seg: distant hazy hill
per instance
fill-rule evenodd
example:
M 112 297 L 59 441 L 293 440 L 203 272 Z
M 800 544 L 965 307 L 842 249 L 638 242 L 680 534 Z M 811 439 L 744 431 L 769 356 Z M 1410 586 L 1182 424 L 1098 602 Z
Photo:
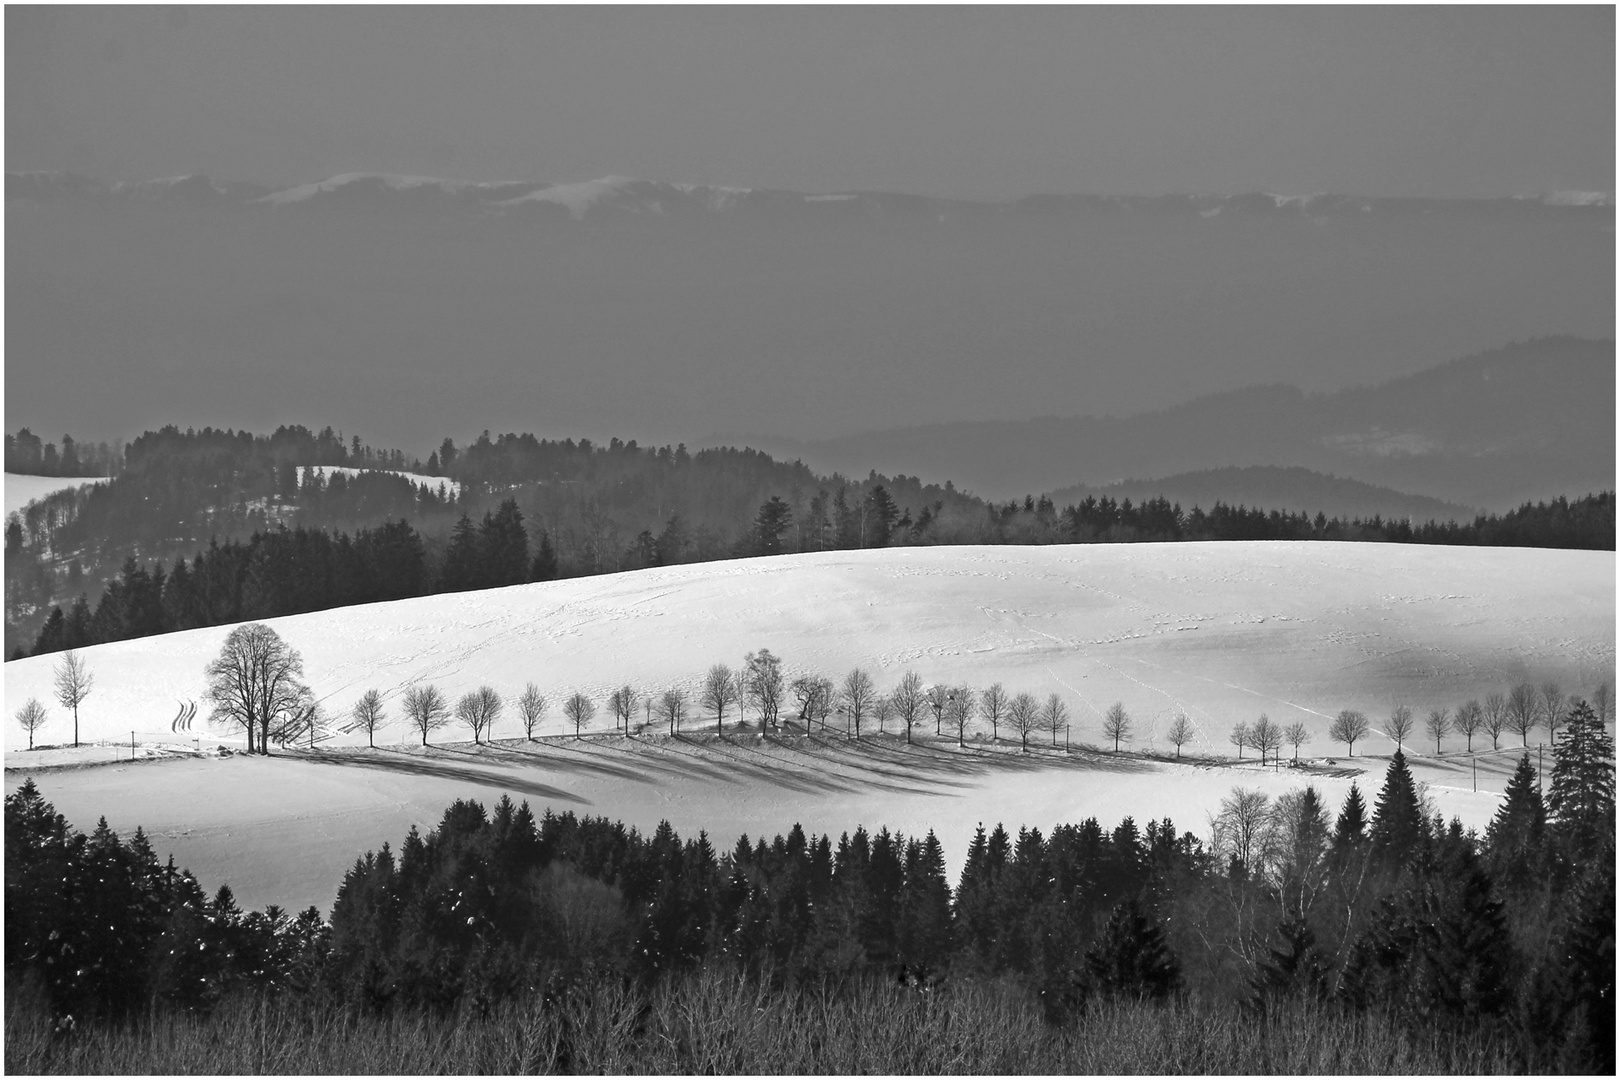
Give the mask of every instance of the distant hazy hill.
M 264 430 L 283 423 L 341 424 L 367 441 L 425 455 L 447 433 L 484 430 L 690 443 L 704 432 L 772 432 L 808 441 L 942 420 L 1141 413 L 1233 387 L 1283 383 L 1330 388 L 1406 375 L 1434 361 L 1544 334 L 1613 335 L 1615 207 L 1562 199 L 1393 199 L 1252 195 L 1048 196 L 990 203 L 878 192 L 760 191 L 613 177 L 573 184 L 475 182 L 357 172 L 276 189 L 194 176 L 120 185 L 40 172 L 6 177 L 6 398 L 10 424 L 131 437 L 154 422 L 209 423 Z M 1026 474 L 1027 454 L 976 438 L 949 460 L 932 443 L 904 467 L 995 494 L 1230 464 L 1309 464 L 1295 459 L 1100 462 L 1046 458 L 1044 475 Z M 854 455 L 849 470 L 886 466 Z
M 1300 483 L 1284 469 L 1253 475 L 1252 482 L 1233 470 L 1256 465 L 1296 467 L 1432 499 L 1501 511 L 1528 500 L 1606 490 L 1615 486 L 1615 343 L 1561 337 L 1532 340 L 1448 363 L 1376 386 L 1312 395 L 1288 386 L 1259 387 L 1203 397 L 1174 408 L 1123 418 L 1050 418 L 1018 423 L 979 422 L 899 428 L 822 442 L 770 448 L 799 455 L 814 468 L 864 472 L 868 468 L 951 479 L 974 492 L 996 498 L 1083 485 L 1095 488 L 1131 477 L 1176 476 L 1193 470 L 1219 468 L 1221 481 L 1242 484 L 1247 495 L 1220 494 L 1224 501 L 1316 507 L 1294 499 Z M 1255 483 L 1285 485 L 1274 493 Z
M 1194 505 L 1209 510 L 1217 500 L 1228 505 L 1311 513 L 1322 512 L 1330 518 L 1409 518 L 1420 523 L 1428 520 L 1469 522 L 1477 515 L 1473 508 L 1426 497 L 1409 495 L 1362 482 L 1323 474 L 1299 467 L 1254 466 L 1201 470 L 1153 480 L 1131 480 L 1100 486 L 1077 485 L 1050 493 L 1058 507 L 1080 502 L 1089 496 L 1112 498 L 1116 502 L 1129 498 L 1134 503 L 1161 496 L 1189 511 Z

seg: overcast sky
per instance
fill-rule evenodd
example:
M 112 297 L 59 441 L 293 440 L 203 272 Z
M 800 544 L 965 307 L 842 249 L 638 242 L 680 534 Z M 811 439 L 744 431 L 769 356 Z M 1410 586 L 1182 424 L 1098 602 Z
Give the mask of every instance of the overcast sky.
M 114 8 L 6 7 L 6 167 L 65 170 L 136 180 L 200 170 L 219 178 L 293 184 L 345 171 L 378 170 L 478 179 L 578 180 L 614 173 L 675 181 L 818 190 L 881 189 L 963 197 L 1008 198 L 1036 191 L 1132 193 L 1249 191 L 1481 196 L 1613 187 L 1615 112 L 1613 7 L 1377 8 L 764 8 Z

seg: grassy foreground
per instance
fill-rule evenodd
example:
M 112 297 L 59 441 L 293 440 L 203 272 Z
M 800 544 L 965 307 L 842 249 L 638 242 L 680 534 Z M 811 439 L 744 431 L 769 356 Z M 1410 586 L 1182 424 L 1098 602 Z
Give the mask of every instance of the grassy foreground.
M 647 994 L 607 981 L 557 999 L 533 998 L 496 1007 L 484 1015 L 448 1017 L 401 1013 L 376 1018 L 291 997 L 228 1000 L 208 1019 L 167 1012 L 122 1025 L 95 1024 L 59 1036 L 38 996 L 16 985 L 6 997 L 5 1067 L 7 1074 L 467 1074 L 590 1073 L 854 1074 L 861 1073 L 1094 1074 L 1478 1074 L 1514 1071 L 1502 1049 L 1483 1034 L 1464 1038 L 1416 1035 L 1380 1018 L 1302 1002 L 1289 1002 L 1262 1019 L 1231 1006 L 1183 999 L 1160 1005 L 1129 1001 L 1098 1002 L 1066 1024 L 1049 1024 L 1027 995 L 1003 984 L 961 982 L 925 992 L 873 982 L 810 990 L 772 990 L 755 981 L 707 970 L 665 981 Z

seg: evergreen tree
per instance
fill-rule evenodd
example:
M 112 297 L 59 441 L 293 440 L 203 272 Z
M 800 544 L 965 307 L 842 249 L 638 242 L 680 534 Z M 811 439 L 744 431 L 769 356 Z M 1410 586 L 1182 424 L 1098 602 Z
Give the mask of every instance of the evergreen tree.
M 1180 964 L 1168 946 L 1159 924 L 1132 899 L 1116 907 L 1098 941 L 1086 954 L 1086 965 L 1099 990 L 1105 993 L 1140 998 L 1164 998 L 1175 990 L 1180 983 Z
M 759 555 L 773 555 L 782 553 L 782 535 L 792 523 L 792 510 L 779 496 L 773 495 L 760 508 L 753 525 L 752 553 Z
M 496 587 L 520 584 L 527 580 L 530 568 L 527 533 L 515 499 L 503 500 L 494 514 L 486 514 L 480 529 L 480 545 L 482 552 L 484 587 Z
M 1376 802 L 1369 835 L 1375 852 L 1388 866 L 1403 865 L 1416 854 L 1425 838 L 1427 830 L 1416 787 L 1403 754 L 1397 750 L 1386 773 L 1385 781 Z
M 467 514 L 463 513 L 454 526 L 440 573 L 439 592 L 463 591 L 482 587 L 486 577 L 479 531 Z
M 1545 832 L 1546 813 L 1534 768 L 1527 753 L 1521 759 L 1505 790 L 1502 804 L 1487 827 L 1485 838 L 1488 865 L 1494 878 L 1511 893 L 1521 893 L 1535 888 L 1541 883 L 1546 860 Z
M 1589 857 L 1606 842 L 1612 846 L 1615 833 L 1615 789 L 1614 740 L 1588 704 L 1578 699 L 1567 714 L 1565 737 L 1554 746 L 1554 764 L 1547 803 L 1551 825 L 1568 851 L 1579 860 Z
M 557 577 L 559 568 L 557 555 L 547 530 L 542 530 L 537 548 L 537 552 L 530 571 L 532 580 L 537 582 L 553 580 Z

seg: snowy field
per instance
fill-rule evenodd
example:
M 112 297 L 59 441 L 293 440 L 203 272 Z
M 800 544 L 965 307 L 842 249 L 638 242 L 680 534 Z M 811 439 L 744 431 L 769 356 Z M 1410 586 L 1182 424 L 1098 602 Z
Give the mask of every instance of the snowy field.
M 4 473 L 4 496 L 5 512 L 7 516 L 24 508 L 31 502 L 44 497 L 54 492 L 88 484 L 104 482 L 106 478 L 88 477 L 50 477 Z
M 87 649 L 96 689 L 81 710 L 81 737 L 110 743 L 93 752 L 124 763 L 71 768 L 74 751 L 29 751 L 12 717 L 30 695 L 52 704 L 41 744 L 71 740 L 70 720 L 52 699 L 50 656 L 5 664 L 7 789 L 34 768 L 44 794 L 81 829 L 103 814 L 120 831 L 142 824 L 210 887 L 228 879 L 243 903 L 329 906 L 342 871 L 364 850 L 436 821 L 452 797 L 513 798 L 652 826 L 666 816 L 683 834 L 705 826 L 718 846 L 730 846 L 738 832 L 839 831 L 860 824 L 938 833 L 955 871 L 976 822 L 1041 826 L 1097 815 L 1104 823 L 1171 816 L 1179 828 L 1207 834 L 1206 816 L 1237 782 L 1279 793 L 1310 780 L 1336 805 L 1356 775 L 1370 798 L 1381 780 L 1389 740 L 1373 735 L 1347 760 L 1325 730 L 1340 708 L 1360 708 L 1376 723 L 1400 702 L 1419 714 L 1531 678 L 1583 693 L 1615 673 L 1615 590 L 1613 553 L 1361 544 L 1229 543 L 912 549 L 818 554 L 684 566 L 404 601 L 270 620 L 304 658 L 307 678 L 329 713 L 342 716 L 365 689 L 378 688 L 395 715 L 405 686 L 424 679 L 454 698 L 486 682 L 511 699 L 533 680 L 553 701 L 542 744 L 519 744 L 516 718 L 501 720 L 497 748 L 472 748 L 465 730 L 444 729 L 428 752 L 397 722 L 371 751 L 339 745 L 257 760 L 206 752 L 241 740 L 203 725 L 173 732 L 175 715 L 204 694 L 203 668 L 229 632 L 224 626 Z M 792 673 L 841 674 L 863 665 L 885 691 L 909 668 L 932 681 L 1062 694 L 1073 712 L 1073 742 L 1102 746 L 1101 712 L 1121 700 L 1137 724 L 1130 750 L 1172 754 L 1162 732 L 1179 709 L 1199 728 L 1186 753 L 1215 761 L 1188 765 L 1099 752 L 1016 754 L 1016 747 L 901 746 L 892 738 L 851 747 L 835 736 L 767 741 L 735 733 L 718 742 L 694 715 L 684 740 L 611 737 L 606 694 L 625 680 L 642 690 L 695 686 L 709 665 L 769 647 Z M 1478 795 L 1458 736 L 1437 757 L 1419 730 L 1408 748 L 1440 811 L 1482 828 L 1514 760 L 1508 753 L 1480 758 Z M 1264 713 L 1278 723 L 1307 722 L 1309 772 L 1235 764 L 1226 732 Z M 599 702 L 596 740 L 563 739 L 560 701 L 579 690 Z

